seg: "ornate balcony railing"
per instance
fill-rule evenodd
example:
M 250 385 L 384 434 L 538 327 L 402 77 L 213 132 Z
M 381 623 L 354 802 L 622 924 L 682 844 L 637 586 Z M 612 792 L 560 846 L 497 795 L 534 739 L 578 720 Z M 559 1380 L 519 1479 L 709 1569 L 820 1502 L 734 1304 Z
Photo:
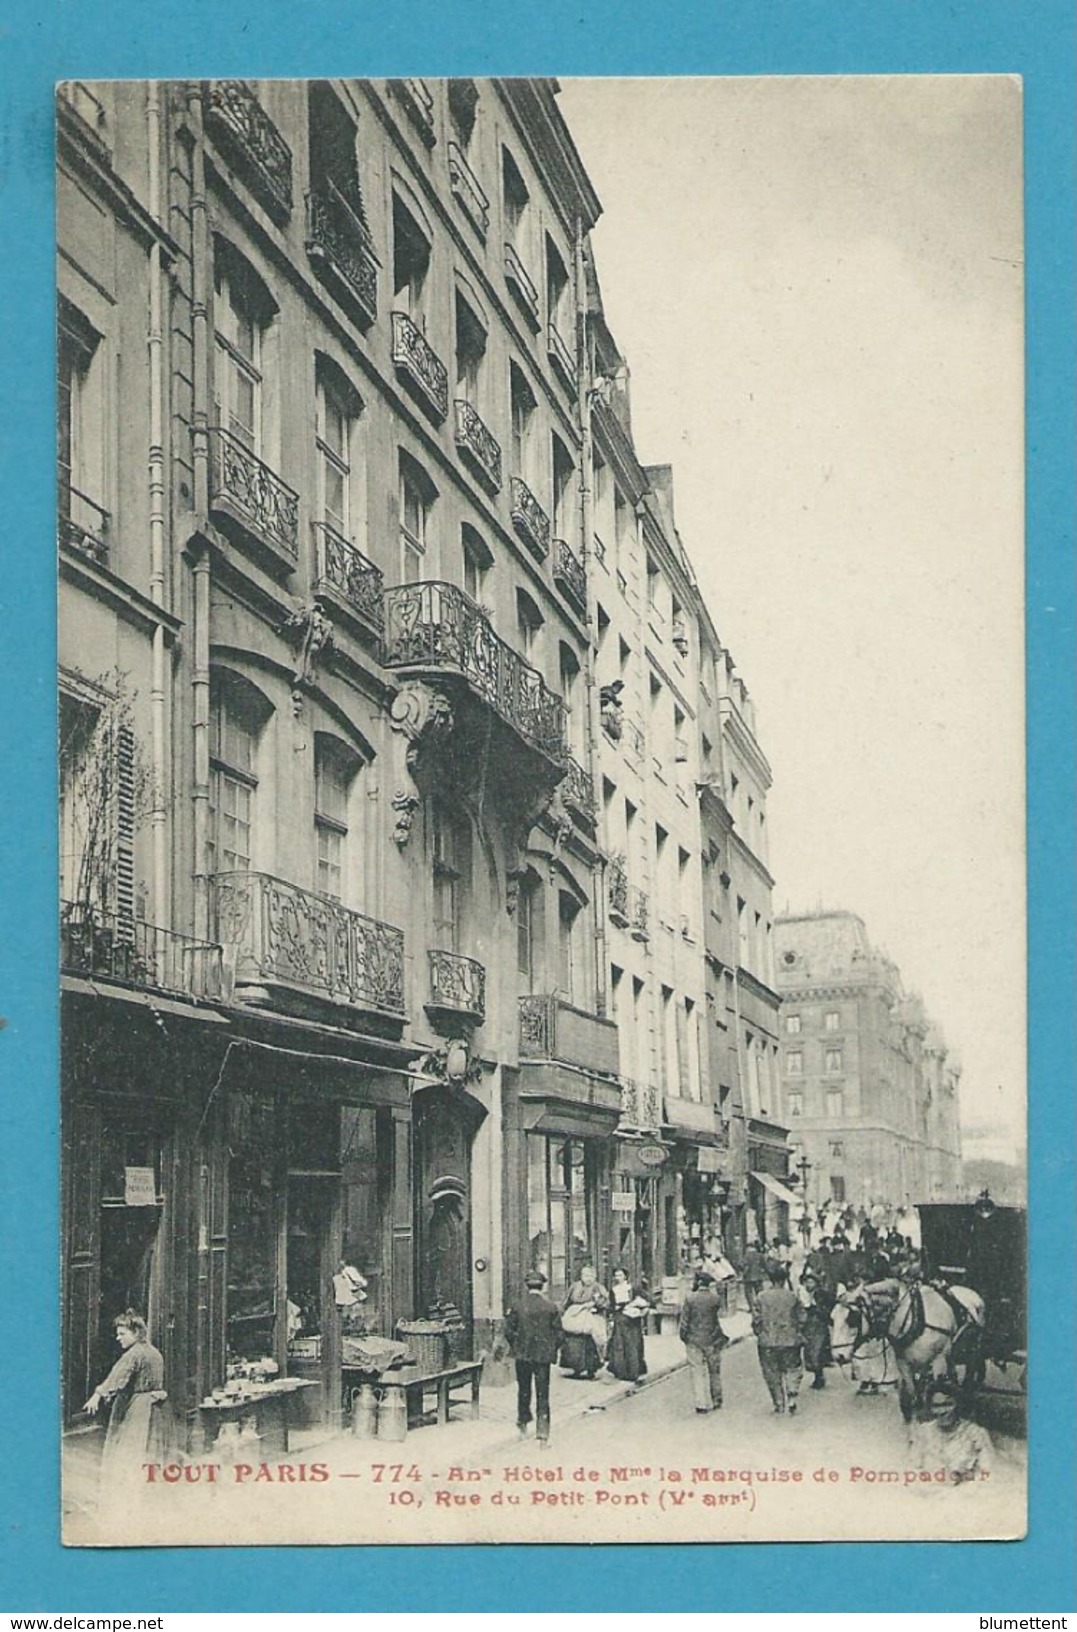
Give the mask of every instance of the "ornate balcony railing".
M 465 455 L 483 483 L 494 493 L 500 490 L 502 483 L 502 456 L 500 446 L 472 405 L 462 398 L 454 401 L 455 417 L 455 442 L 461 453 Z
M 575 359 L 567 344 L 554 323 L 550 321 L 547 326 L 546 347 L 548 355 L 571 390 L 575 390 L 578 377 Z
M 314 523 L 315 565 L 314 593 L 340 598 L 370 628 L 380 635 L 384 626 L 383 577 L 381 571 L 356 548 L 327 523 Z
M 213 999 L 221 997 L 221 947 L 128 916 L 107 911 L 91 903 L 63 902 L 61 908 L 60 941 L 62 969 L 68 973 L 186 996 Z
M 557 537 L 554 541 L 553 580 L 581 613 L 586 610 L 586 578 L 583 565 L 565 540 Z
M 290 148 L 246 81 L 240 80 L 207 81 L 204 90 L 204 106 L 207 126 L 224 155 L 231 161 L 270 210 L 286 215 L 291 212 L 293 200 L 292 154 Z
M 60 499 L 59 535 L 61 542 L 99 564 L 107 564 L 111 518 L 108 512 L 66 482 L 65 473 L 61 470 L 59 495 Z
M 643 942 L 649 940 L 649 905 L 647 893 L 635 886 L 630 886 L 628 902 L 629 931 L 633 939 Z
M 404 1015 L 404 937 L 402 931 L 359 914 L 328 898 L 261 872 L 227 872 L 211 877 L 212 922 L 240 996 L 244 986 L 279 986 L 338 1003 L 397 1016 Z
M 565 804 L 588 820 L 594 821 L 597 815 L 597 804 L 593 779 L 589 773 L 583 769 L 571 755 L 567 762 L 566 776 L 560 785 L 560 793 Z
M 462 675 L 480 697 L 530 745 L 561 764 L 565 756 L 565 707 L 561 698 L 549 691 L 540 675 L 496 635 L 483 611 L 458 587 L 447 583 L 429 582 L 391 587 L 385 591 L 384 663 L 389 668 L 452 670 Z
M 552 1057 L 556 1032 L 556 1004 L 549 995 L 524 995 L 519 998 L 519 1052 L 522 1057 Z
M 269 546 L 285 557 L 289 566 L 295 565 L 298 553 L 298 495 L 230 432 L 220 427 L 211 428 L 212 477 L 211 509 L 238 524 L 259 543 Z
M 444 364 L 429 345 L 421 331 L 409 316 L 395 310 L 392 314 L 392 360 L 400 376 L 425 407 L 440 421 L 446 417 L 448 406 L 448 375 Z
M 431 948 L 428 952 L 430 992 L 427 1008 L 446 1014 L 457 1015 L 481 1023 L 485 1015 L 485 968 L 478 961 L 456 953 Z
M 539 297 L 537 288 L 512 243 L 506 242 L 504 246 L 504 269 L 506 279 L 533 328 L 539 328 Z
M 434 109 L 433 96 L 422 78 L 403 78 L 390 81 L 392 89 L 418 131 L 425 146 L 431 147 L 435 146 Z
M 619 927 L 627 928 L 629 921 L 629 888 L 624 857 L 612 856 L 609 862 L 607 872 L 608 911 L 611 922 Z
M 657 1086 L 622 1078 L 622 1105 L 621 1126 L 645 1130 L 658 1130 L 662 1124 L 662 1096 Z
M 485 237 L 489 223 L 489 200 L 458 144 L 451 141 L 448 145 L 448 163 L 450 188 L 454 196 L 481 236 Z
M 332 182 L 325 182 L 322 187 L 307 194 L 307 252 L 317 271 L 333 284 L 354 306 L 363 324 L 371 324 L 377 316 L 377 285 L 378 263 L 366 223 L 356 209 Z
M 549 517 L 522 478 L 514 475 L 511 482 L 511 519 L 517 534 L 539 560 L 544 560 L 549 551 L 551 527 Z

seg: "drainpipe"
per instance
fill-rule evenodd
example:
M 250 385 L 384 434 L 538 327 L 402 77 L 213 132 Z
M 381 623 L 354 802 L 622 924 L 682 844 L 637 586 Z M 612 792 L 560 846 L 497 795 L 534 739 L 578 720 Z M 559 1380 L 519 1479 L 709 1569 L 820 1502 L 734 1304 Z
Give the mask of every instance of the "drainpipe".
M 587 315 L 586 281 L 584 263 L 584 238 L 582 218 L 577 216 L 575 242 L 577 397 L 582 436 L 580 474 L 580 557 L 586 584 L 586 639 L 584 657 L 586 768 L 591 775 L 596 804 L 596 827 L 600 824 L 601 800 L 597 769 L 599 762 L 598 743 L 599 715 L 595 663 L 597 621 L 593 571 L 594 508 L 592 478 L 593 463 L 592 394 L 593 362 Z M 606 860 L 600 846 L 598 867 L 592 871 L 592 884 L 595 962 L 594 975 L 595 1013 L 603 1018 L 607 1011 L 607 963 L 605 917 L 606 890 L 605 886 Z
M 192 412 L 192 445 L 195 529 L 199 532 L 206 526 L 209 507 L 209 419 L 208 284 L 209 250 L 201 97 L 199 87 L 192 82 L 188 96 L 188 114 L 194 140 L 191 157 L 193 403 Z M 195 935 L 207 940 L 210 936 L 208 888 L 202 876 L 207 850 L 209 806 L 210 644 L 210 563 L 208 550 L 202 538 L 193 568 L 192 660 L 193 766 L 193 859 L 196 882 L 195 901 Z
M 149 434 L 148 469 L 150 561 L 149 595 L 154 604 L 164 609 L 167 603 L 163 409 L 164 385 L 162 247 L 156 235 L 149 249 L 149 309 L 147 343 L 149 374 Z M 169 768 L 167 754 L 167 676 L 164 626 L 159 621 L 155 624 L 152 643 L 151 728 L 152 799 L 151 817 L 153 910 L 156 923 L 167 926 L 171 922 L 169 856 Z M 148 209 L 156 227 L 161 224 L 161 122 L 160 83 L 148 81 L 147 113 Z

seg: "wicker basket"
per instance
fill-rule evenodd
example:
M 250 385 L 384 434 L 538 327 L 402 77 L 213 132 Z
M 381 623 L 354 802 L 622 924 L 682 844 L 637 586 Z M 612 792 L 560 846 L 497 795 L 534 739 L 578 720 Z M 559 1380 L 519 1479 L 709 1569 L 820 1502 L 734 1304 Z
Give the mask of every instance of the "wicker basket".
M 424 1320 L 398 1322 L 397 1332 L 406 1343 L 419 1370 L 424 1373 L 444 1370 L 446 1357 L 446 1336 L 444 1326 L 439 1322 Z
M 472 1342 L 470 1326 L 461 1323 L 446 1326 L 445 1337 L 447 1358 L 449 1363 L 471 1359 Z

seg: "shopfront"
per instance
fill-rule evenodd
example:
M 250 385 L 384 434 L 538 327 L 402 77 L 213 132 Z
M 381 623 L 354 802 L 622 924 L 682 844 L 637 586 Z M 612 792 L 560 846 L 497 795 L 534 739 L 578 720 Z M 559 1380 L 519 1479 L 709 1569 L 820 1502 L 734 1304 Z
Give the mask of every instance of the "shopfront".
M 677 1177 L 671 1164 L 671 1146 L 658 1138 L 640 1141 L 617 1139 L 611 1181 L 611 1267 L 625 1267 L 632 1280 L 645 1280 L 649 1288 L 658 1288 L 663 1278 L 679 1273 Z

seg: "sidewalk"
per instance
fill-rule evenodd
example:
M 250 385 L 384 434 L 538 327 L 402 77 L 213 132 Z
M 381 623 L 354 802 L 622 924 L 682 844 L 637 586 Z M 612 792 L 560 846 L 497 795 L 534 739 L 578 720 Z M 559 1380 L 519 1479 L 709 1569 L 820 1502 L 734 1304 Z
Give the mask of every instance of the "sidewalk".
M 429 1425 L 411 1429 L 406 1437 L 410 1452 L 462 1461 L 511 1449 L 519 1444 L 516 1427 L 516 1388 L 514 1379 L 496 1386 L 482 1386 L 479 1420 L 469 1418 L 469 1406 L 462 1398 L 455 1404 L 448 1425 Z M 597 1414 L 686 1366 L 684 1347 L 672 1331 L 646 1338 L 647 1373 L 638 1384 L 623 1382 L 604 1372 L 593 1380 L 575 1379 L 554 1367 L 551 1376 L 551 1413 L 554 1435 L 558 1437 L 565 1426 L 587 1414 Z M 368 1459 L 379 1441 L 359 1440 L 346 1431 L 331 1440 L 302 1442 L 303 1455 L 314 1454 L 336 1471 L 356 1458 Z M 723 1317 L 723 1326 L 734 1345 L 751 1334 L 750 1315 L 740 1311 Z M 293 1456 L 300 1436 L 293 1436 Z

